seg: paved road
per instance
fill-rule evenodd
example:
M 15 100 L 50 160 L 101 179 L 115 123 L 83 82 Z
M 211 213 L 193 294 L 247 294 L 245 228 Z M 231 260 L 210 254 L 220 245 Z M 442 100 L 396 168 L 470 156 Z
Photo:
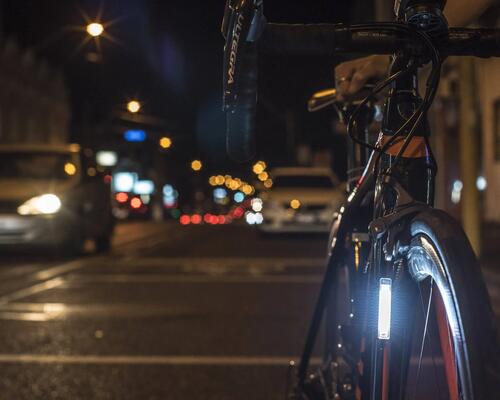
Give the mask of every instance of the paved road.
M 320 281 L 326 241 L 324 237 L 305 237 L 289 236 L 278 239 L 262 238 L 245 226 L 205 226 L 183 227 L 172 223 L 158 224 L 138 222 L 119 226 L 113 252 L 108 255 L 89 254 L 74 260 L 51 260 L 44 256 L 5 255 L 0 261 L 0 399 L 270 399 L 283 399 L 288 360 L 299 355 Z M 496 304 L 500 304 L 500 279 L 493 272 L 487 272 Z
M 113 252 L 104 256 L 89 255 L 73 260 L 48 260 L 44 257 L 26 257 L 16 254 L 4 256 L 0 270 L 0 399 L 283 399 L 288 360 L 299 356 L 321 275 L 326 240 L 320 237 L 304 238 L 262 239 L 254 231 L 242 226 L 202 227 L 184 227 L 172 224 L 133 223 L 119 227 Z

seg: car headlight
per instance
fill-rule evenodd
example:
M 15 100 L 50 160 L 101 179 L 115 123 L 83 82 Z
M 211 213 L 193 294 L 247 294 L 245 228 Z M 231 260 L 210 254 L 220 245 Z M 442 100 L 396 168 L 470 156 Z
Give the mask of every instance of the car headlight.
M 20 215 L 36 215 L 45 214 L 43 215 L 53 214 L 57 213 L 61 207 L 61 202 L 58 196 L 51 194 L 46 194 L 31 198 L 20 206 L 19 206 L 17 210 Z

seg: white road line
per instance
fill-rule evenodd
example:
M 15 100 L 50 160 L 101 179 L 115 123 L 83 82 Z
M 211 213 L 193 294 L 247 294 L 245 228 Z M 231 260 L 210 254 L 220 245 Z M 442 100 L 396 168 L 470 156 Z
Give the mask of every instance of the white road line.
M 52 278 L 58 276 L 62 275 L 75 270 L 80 269 L 94 262 L 103 261 L 105 257 L 99 256 L 93 256 L 95 257 L 82 258 L 58 265 L 52 267 L 41 271 L 39 271 L 33 274 L 35 280 L 44 281 Z
M 316 284 L 322 282 L 322 275 L 225 275 L 216 276 L 210 275 L 192 275 L 170 274 L 150 274 L 146 275 L 128 274 L 103 274 L 99 275 L 81 274 L 76 275 L 72 275 L 65 281 L 64 288 L 72 287 L 90 283 L 192 283 L 253 283 L 266 284 L 264 283 L 275 284 L 285 283 L 294 284 Z
M 110 356 L 90 355 L 50 355 L 28 354 L 0 354 L 0 363 L 18 363 L 41 364 L 78 364 L 83 365 L 87 364 L 112 365 L 164 365 L 187 366 L 233 366 L 237 367 L 260 366 L 279 366 L 284 367 L 288 366 L 291 360 L 297 362 L 297 357 L 276 357 L 254 356 L 168 356 L 114 355 Z M 317 365 L 321 363 L 320 358 L 314 358 L 310 361 L 312 365 Z
M 30 287 L 22 289 L 6 295 L 0 297 L 0 305 L 6 304 L 10 302 L 36 294 L 46 290 L 49 290 L 62 285 L 65 280 L 59 277 L 40 283 L 36 284 Z
M 174 318 L 199 315 L 199 310 L 196 310 L 191 307 L 173 306 L 155 303 L 149 304 L 126 303 L 94 304 L 75 304 L 53 303 L 8 303 L 10 304 L 0 305 L 0 319 L 25 321 L 34 322 L 43 322 L 56 319 L 64 319 L 74 316 L 92 316 L 90 317 L 104 316 L 111 318 L 135 317 L 144 318 L 155 316 L 160 316 L 170 318 Z
M 13 320 L 17 321 L 36 322 L 46 322 L 55 318 L 55 316 L 51 314 L 47 313 L 37 313 L 31 312 L 27 313 L 11 312 L 0 312 L 0 320 Z

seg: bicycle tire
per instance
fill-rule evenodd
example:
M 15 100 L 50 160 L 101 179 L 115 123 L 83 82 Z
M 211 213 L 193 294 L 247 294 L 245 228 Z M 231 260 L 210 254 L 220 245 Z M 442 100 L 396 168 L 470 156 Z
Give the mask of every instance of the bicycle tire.
M 448 391 L 446 398 L 456 400 L 489 400 L 497 399 L 500 387 L 498 378 L 499 356 L 495 319 L 480 268 L 467 238 L 460 225 L 443 211 L 430 209 L 416 215 L 412 220 L 410 226 L 411 239 L 407 259 L 410 275 L 414 282 L 430 281 L 430 290 L 422 348 L 425 345 L 431 301 L 438 303 L 441 297 L 443 306 L 436 305 L 436 310 L 442 310 L 446 318 L 435 311 L 438 329 L 441 320 L 447 322 L 451 339 L 448 351 L 444 349 L 441 337 L 441 350 Z M 411 399 L 420 397 L 411 395 L 408 383 L 409 367 L 407 366 L 404 388 L 398 387 L 402 383 L 395 380 L 389 380 L 388 394 L 390 399 Z M 401 367 L 401 360 L 390 359 L 391 371 Z M 418 379 L 422 358 L 423 348 L 418 363 L 416 389 L 419 383 Z M 456 377 L 446 375 L 455 369 Z M 406 342 L 402 347 L 412 345 Z M 435 287 L 434 297 L 431 288 Z M 453 387 L 456 383 L 456 395 Z M 407 356 L 408 364 L 411 356 Z

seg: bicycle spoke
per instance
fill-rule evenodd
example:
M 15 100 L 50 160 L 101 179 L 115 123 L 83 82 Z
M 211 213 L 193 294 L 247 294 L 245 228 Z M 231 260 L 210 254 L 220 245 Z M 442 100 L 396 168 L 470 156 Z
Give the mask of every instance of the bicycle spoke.
M 427 308 L 426 306 L 427 311 L 425 310 L 423 297 L 421 288 L 419 285 L 419 292 L 423 311 L 425 316 L 425 320 L 424 329 L 422 340 L 420 347 L 420 352 L 419 356 L 415 386 L 413 394 L 413 399 L 416 399 L 417 393 L 418 384 L 420 375 L 421 367 L 427 334 L 427 331 L 429 315 L 431 299 L 430 296 L 428 301 Z M 432 279 L 431 281 L 430 293 L 432 294 Z
M 419 385 L 418 385 L 422 369 L 422 364 L 424 356 L 425 348 L 427 341 L 430 348 L 431 354 L 431 358 L 433 366 L 433 370 L 435 375 L 438 391 L 440 398 L 442 393 L 439 376 L 439 370 L 435 358 L 436 354 L 434 351 L 434 347 L 432 343 L 432 339 L 429 335 L 431 329 L 429 320 L 431 312 L 432 301 L 434 293 L 434 282 L 432 279 L 430 282 L 429 294 L 426 306 L 425 305 L 421 287 L 419 285 L 419 292 L 421 301 L 422 311 L 425 316 L 425 321 L 420 348 L 415 384 L 413 392 L 413 399 L 417 399 L 417 392 Z
M 444 319 L 440 318 L 437 319 L 439 337 L 443 359 L 444 367 L 444 371 L 446 379 L 449 397 L 452 400 L 458 399 L 458 372 L 456 368 L 456 364 L 454 350 L 454 345 L 451 337 L 451 333 L 444 303 L 441 298 L 436 297 L 434 300 L 436 312 L 438 316 L 444 317 Z

